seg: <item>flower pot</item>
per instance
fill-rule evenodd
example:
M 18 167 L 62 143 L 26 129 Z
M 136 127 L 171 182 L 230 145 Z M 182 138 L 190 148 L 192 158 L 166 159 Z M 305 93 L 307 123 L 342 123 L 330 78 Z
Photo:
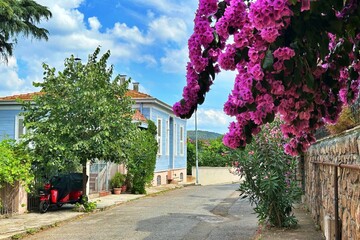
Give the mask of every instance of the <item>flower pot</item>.
M 114 194 L 118 194 L 117 195 L 121 194 L 121 188 L 113 188 Z
M 127 189 L 127 186 L 125 185 L 124 184 L 121 188 L 121 193 L 125 193 Z

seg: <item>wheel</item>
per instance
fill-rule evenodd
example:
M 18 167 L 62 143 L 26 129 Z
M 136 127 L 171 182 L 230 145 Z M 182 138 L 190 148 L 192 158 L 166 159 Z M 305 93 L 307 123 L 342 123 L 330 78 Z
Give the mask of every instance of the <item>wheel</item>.
M 45 213 L 48 209 L 50 205 L 48 201 L 41 201 L 39 207 L 40 213 Z

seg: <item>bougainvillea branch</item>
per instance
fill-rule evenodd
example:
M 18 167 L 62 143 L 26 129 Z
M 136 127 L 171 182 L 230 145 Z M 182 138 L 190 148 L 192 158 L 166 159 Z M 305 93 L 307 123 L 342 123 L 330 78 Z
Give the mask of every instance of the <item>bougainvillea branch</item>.
M 260 126 L 268 122 L 272 122 L 277 113 L 284 122 L 281 126 L 282 134 L 290 140 L 284 147 L 288 154 L 295 155 L 306 150 L 315 140 L 314 135 L 316 129 L 328 122 L 332 123 L 336 122 L 343 105 L 351 103 L 358 97 L 360 80 L 359 43 L 360 10 L 356 0 L 341 1 L 333 0 L 259 0 L 250 2 L 239 0 L 200 0 L 196 14 L 194 32 L 189 41 L 189 62 L 187 68 L 187 85 L 184 89 L 182 100 L 173 106 L 175 114 L 184 118 L 190 118 L 197 105 L 203 103 L 206 94 L 220 69 L 233 71 L 237 71 L 233 89 L 224 106 L 225 113 L 236 118 L 236 122 L 230 123 L 229 130 L 223 140 L 226 145 L 233 148 L 242 148 L 252 140 L 252 136 L 260 132 Z

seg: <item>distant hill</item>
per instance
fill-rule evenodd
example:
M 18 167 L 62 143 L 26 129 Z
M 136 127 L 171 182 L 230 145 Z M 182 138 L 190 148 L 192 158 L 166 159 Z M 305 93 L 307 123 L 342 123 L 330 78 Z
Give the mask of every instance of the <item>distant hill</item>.
M 207 140 L 214 139 L 218 138 L 222 136 L 222 134 L 217 133 L 213 132 L 198 130 L 198 139 L 201 140 Z M 189 130 L 191 131 L 187 131 L 187 135 L 189 139 L 195 140 L 195 131 L 193 130 Z

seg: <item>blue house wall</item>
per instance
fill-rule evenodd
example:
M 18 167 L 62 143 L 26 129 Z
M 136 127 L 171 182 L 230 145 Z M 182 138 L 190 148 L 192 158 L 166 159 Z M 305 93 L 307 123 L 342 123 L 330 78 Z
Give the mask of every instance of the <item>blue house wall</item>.
M 7 138 L 15 139 L 15 122 L 16 116 L 22 111 L 20 110 L 2 110 L 0 105 L 0 140 Z
M 173 114 L 161 109 L 154 107 L 150 109 L 150 118 L 157 126 L 158 119 L 161 119 L 162 124 L 161 129 L 162 134 L 161 147 L 161 154 L 158 155 L 155 170 L 155 172 L 164 171 L 173 169 L 186 168 L 186 161 L 187 157 L 186 152 L 186 121 L 176 117 Z M 180 154 L 180 127 L 184 128 L 183 129 L 183 154 Z M 143 116 L 147 117 L 145 111 Z M 169 131 L 168 139 L 167 136 L 167 131 Z M 166 149 L 169 143 L 168 152 Z

